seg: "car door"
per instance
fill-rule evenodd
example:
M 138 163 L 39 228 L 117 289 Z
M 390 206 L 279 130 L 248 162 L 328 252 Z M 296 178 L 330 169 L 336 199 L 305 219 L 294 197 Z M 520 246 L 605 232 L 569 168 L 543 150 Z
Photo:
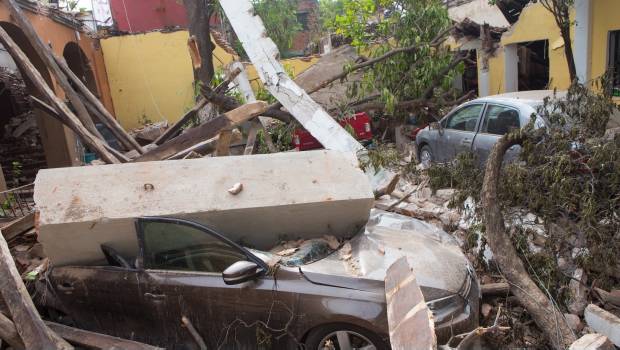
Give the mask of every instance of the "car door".
M 72 267 L 54 267 L 48 277 L 55 297 L 61 304 L 51 306 L 55 309 L 59 308 L 80 328 L 110 335 L 139 341 L 154 345 L 161 344 L 167 331 L 160 321 L 161 317 L 145 300 L 140 288 L 140 280 L 143 276 L 141 272 L 133 267 L 105 266 L 76 266 Z
M 197 224 L 182 220 L 158 218 L 143 218 L 138 221 L 142 257 L 139 264 L 143 266 L 146 276 L 143 287 L 145 291 L 157 295 L 166 302 L 166 326 L 172 331 L 167 346 L 171 349 L 198 349 L 196 342 L 182 322 L 182 318 L 189 320 L 206 342 L 208 348 L 230 348 L 249 349 L 266 348 L 277 343 L 276 339 L 289 322 L 298 299 L 293 294 L 278 293 L 272 276 L 263 276 L 255 280 L 236 285 L 227 285 L 222 278 L 222 272 L 236 261 L 251 261 L 257 263 L 265 272 L 269 269 L 264 262 L 245 249 L 212 230 Z
M 474 103 L 463 106 L 450 114 L 441 121 L 441 129 L 437 138 L 436 145 L 433 151 L 436 160 L 442 162 L 449 161 L 455 158 L 460 152 L 470 151 L 474 140 L 477 126 L 484 107 L 484 103 Z
M 472 149 L 476 155 L 480 163 L 485 163 L 494 145 L 501 136 L 515 129 L 521 128 L 520 114 L 518 109 L 505 105 L 489 103 L 486 108 L 484 114 L 478 133 L 475 138 Z M 516 159 L 520 150 L 520 146 L 516 145 L 509 149 L 504 157 L 505 161 L 510 161 Z

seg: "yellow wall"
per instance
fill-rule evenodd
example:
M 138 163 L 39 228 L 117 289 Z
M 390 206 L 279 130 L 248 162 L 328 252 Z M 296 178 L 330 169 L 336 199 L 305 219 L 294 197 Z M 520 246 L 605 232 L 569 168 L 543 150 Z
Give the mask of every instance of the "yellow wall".
M 112 37 L 101 40 L 112 97 L 117 118 L 124 127 L 130 129 L 140 126 L 139 121 L 144 118 L 155 122 L 166 119 L 173 121 L 180 117 L 193 100 L 193 70 L 187 47 L 188 32 L 183 31 L 168 33 L 152 32 L 150 33 Z
M 549 64 L 550 88 L 566 89 L 570 85 L 570 81 L 563 44 L 560 32 L 551 14 L 539 3 L 527 5 L 522 12 L 518 21 L 503 35 L 500 43 L 500 47 L 496 50 L 495 54 L 489 61 L 490 85 L 490 94 L 504 93 L 504 58 L 503 47 L 507 45 L 539 40 L 548 40 L 549 44 Z
M 193 73 L 191 60 L 187 46 L 188 32 L 183 30 L 167 33 L 156 32 L 112 37 L 100 40 L 102 47 L 116 116 L 124 127 L 128 129 L 139 127 L 144 118 L 154 122 L 166 120 L 172 123 L 178 120 L 194 104 Z M 302 72 L 317 61 L 318 57 L 283 60 L 283 64 L 296 75 Z M 216 69 L 232 62 L 235 57 L 216 45 L 213 62 Z M 258 88 L 260 83 L 254 67 L 246 64 L 246 70 L 254 88 Z
M 591 74 L 590 78 L 596 78 L 604 74 L 607 69 L 608 41 L 609 31 L 616 30 L 620 30 L 620 1 L 616 0 L 596 0 L 593 3 L 591 24 L 592 22 L 591 53 Z

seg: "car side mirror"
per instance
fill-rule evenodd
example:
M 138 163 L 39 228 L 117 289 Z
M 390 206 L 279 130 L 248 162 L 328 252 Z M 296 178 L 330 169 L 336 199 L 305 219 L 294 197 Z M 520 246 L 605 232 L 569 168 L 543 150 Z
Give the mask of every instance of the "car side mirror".
M 429 125 L 429 129 L 433 129 L 438 130 L 439 134 L 442 135 L 443 133 L 443 128 L 441 124 L 442 123 L 436 122 L 431 122 Z
M 242 283 L 251 280 L 255 279 L 264 272 L 263 268 L 259 266 L 255 263 L 250 261 L 237 261 L 231 265 L 223 271 L 222 275 L 224 282 L 228 285 L 233 285 Z

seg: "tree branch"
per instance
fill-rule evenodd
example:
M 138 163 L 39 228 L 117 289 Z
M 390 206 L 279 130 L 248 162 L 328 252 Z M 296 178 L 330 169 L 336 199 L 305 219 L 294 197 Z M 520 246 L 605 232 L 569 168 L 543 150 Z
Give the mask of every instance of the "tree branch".
M 555 349 L 567 349 L 575 340 L 575 336 L 572 331 L 562 313 L 548 296 L 542 292 L 529 275 L 512 242 L 505 230 L 504 222 L 499 203 L 499 184 L 502 165 L 504 155 L 511 146 L 521 144 L 525 138 L 523 131 L 508 134 L 499 139 L 493 148 L 487 161 L 481 196 L 486 230 L 486 238 L 493 253 L 494 259 L 510 284 L 512 294 L 516 296 L 521 304 L 526 308 L 538 326 L 546 335 Z

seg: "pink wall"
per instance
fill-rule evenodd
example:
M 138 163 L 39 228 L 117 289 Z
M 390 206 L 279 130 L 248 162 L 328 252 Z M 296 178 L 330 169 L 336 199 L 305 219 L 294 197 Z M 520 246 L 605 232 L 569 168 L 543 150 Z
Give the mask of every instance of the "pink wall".
M 112 12 L 112 16 L 116 23 L 118 30 L 131 33 L 146 32 L 175 26 L 187 27 L 187 19 L 184 6 L 177 0 L 111 0 L 110 4 Z

